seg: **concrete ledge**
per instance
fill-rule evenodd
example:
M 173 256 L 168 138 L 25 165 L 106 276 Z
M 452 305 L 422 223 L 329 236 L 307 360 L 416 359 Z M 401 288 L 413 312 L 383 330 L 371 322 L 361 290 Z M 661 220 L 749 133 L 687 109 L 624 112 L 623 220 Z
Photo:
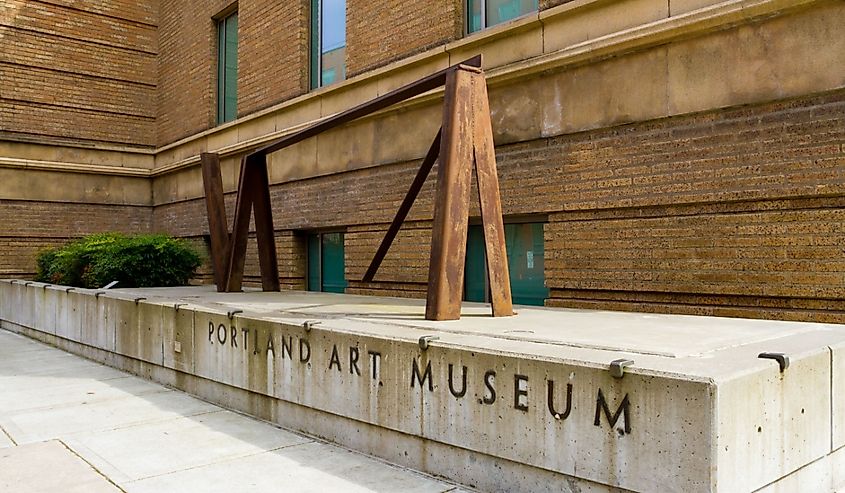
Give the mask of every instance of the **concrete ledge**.
M 16 281 L 0 281 L 0 323 L 3 327 L 201 396 L 216 403 L 407 465 L 491 491 L 610 491 L 613 487 L 636 491 L 750 491 L 788 481 L 797 473 L 806 481 L 842 487 L 833 470 L 840 460 L 833 427 L 842 411 L 837 364 L 845 338 L 845 327 L 831 325 L 567 310 L 521 308 L 517 317 L 493 320 L 484 305 L 466 304 L 461 322 L 424 322 L 419 301 L 311 293 L 250 293 L 219 295 L 208 287 L 98 292 Z M 782 373 L 777 361 L 757 358 L 762 352 L 787 353 L 791 363 Z M 613 377 L 609 363 L 621 359 L 633 360 L 621 379 Z M 434 336 L 426 350 L 418 343 L 422 336 Z

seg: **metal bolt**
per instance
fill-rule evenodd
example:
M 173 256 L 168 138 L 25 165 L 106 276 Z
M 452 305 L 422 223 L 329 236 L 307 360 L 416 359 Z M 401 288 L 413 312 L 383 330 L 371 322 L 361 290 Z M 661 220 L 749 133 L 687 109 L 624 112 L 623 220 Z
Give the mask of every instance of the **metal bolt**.
M 429 343 L 430 341 L 439 340 L 440 338 L 439 336 L 427 335 L 429 336 L 424 336 L 420 337 L 418 342 L 419 344 L 420 349 L 424 351 L 428 349 L 429 347 Z
M 619 379 L 623 378 L 625 373 L 625 367 L 635 364 L 633 360 L 625 359 L 618 359 L 610 362 L 610 372 L 612 377 Z

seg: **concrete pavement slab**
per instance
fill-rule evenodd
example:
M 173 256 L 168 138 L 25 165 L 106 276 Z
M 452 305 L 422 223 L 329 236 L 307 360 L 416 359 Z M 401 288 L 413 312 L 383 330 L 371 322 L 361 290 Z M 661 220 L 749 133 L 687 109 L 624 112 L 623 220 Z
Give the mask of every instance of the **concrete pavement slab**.
M 79 402 L 73 404 L 8 413 L 2 421 L 3 425 L 14 439 L 19 443 L 27 443 L 47 440 L 56 437 L 65 437 L 73 434 L 98 431 L 107 431 L 123 427 L 218 411 L 220 408 L 196 399 L 177 391 L 173 391 L 162 387 L 158 393 L 148 393 L 139 398 L 123 398 L 97 402 L 87 402 L 87 396 L 80 396 Z
M 90 461 L 101 470 L 106 471 L 111 467 L 123 475 L 118 482 L 137 480 L 204 466 L 208 464 L 247 456 L 313 441 L 300 435 L 288 432 L 245 417 L 236 413 L 221 410 L 196 416 L 122 428 L 106 433 L 95 433 L 78 436 L 68 442 L 72 446 L 86 449 L 96 455 Z
M 123 398 L 132 395 L 143 395 L 149 393 L 162 392 L 161 386 L 148 381 L 141 380 L 125 375 L 121 378 L 115 378 L 104 381 L 72 379 L 65 384 L 60 382 L 55 385 L 43 386 L 38 381 L 26 388 L 19 388 L 5 389 L 0 395 L 0 408 L 4 409 L 6 413 L 11 413 L 26 410 L 47 409 L 76 403 L 80 395 L 84 397 L 87 404 L 104 401 Z
M 229 493 L 235 491 L 294 491 L 300 493 L 318 493 L 333 492 L 356 493 L 373 492 L 434 493 L 453 492 L 455 487 L 433 479 L 410 474 L 405 470 L 363 457 L 359 454 L 316 442 L 281 449 L 152 478 L 122 485 L 128 493 L 155 493 L 163 491 L 176 491 L 185 485 L 203 483 L 203 493 Z
M 0 449 L 0 490 L 18 493 L 49 493 L 53 492 L 72 493 L 119 493 L 121 490 L 115 486 L 72 451 L 56 440 Z
M 268 491 L 376 491 L 442 492 L 455 490 L 454 485 L 350 451 L 217 407 L 188 395 L 66 353 L 0 329 L 0 454 L 0 490 L 18 493 L 109 493 L 113 492 Z M 49 369 L 32 370 L 45 362 Z M 25 353 L 38 358 L 19 357 Z

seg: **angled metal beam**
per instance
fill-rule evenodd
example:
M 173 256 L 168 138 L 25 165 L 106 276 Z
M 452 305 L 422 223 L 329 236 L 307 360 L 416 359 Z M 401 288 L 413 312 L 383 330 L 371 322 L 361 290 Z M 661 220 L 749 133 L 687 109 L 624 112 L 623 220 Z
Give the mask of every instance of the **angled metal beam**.
M 253 154 L 267 154 L 278 151 L 326 131 L 388 107 L 444 85 L 446 81 L 447 74 L 462 66 L 480 69 L 482 61 L 481 54 L 450 67 L 362 104 L 333 116 L 302 130 L 287 136 L 283 137 L 275 142 L 256 150 Z
M 438 157 L 440 151 L 442 132 L 442 127 L 438 132 L 425 157 L 410 187 L 372 261 L 363 278 L 363 282 L 372 282 L 373 279 L 415 201 Z
M 427 300 L 425 316 L 427 320 L 459 320 L 463 293 L 464 275 L 473 152 L 472 137 L 473 98 L 471 72 L 459 68 L 447 74 L 443 115 L 442 137 L 435 203 L 429 270 Z
M 225 206 L 219 155 L 211 153 L 202 153 L 200 157 L 205 194 L 210 238 L 211 242 L 211 255 L 215 284 L 219 292 L 225 291 L 225 281 L 228 269 L 228 260 L 229 236 Z
M 259 264 L 263 291 L 279 291 L 280 287 L 277 254 L 276 254 L 275 233 L 273 223 L 266 155 L 258 155 L 253 166 L 253 178 L 256 191 L 253 204 L 256 233 L 258 248 Z
M 474 109 L 473 142 L 474 158 L 486 255 L 486 264 L 490 288 L 493 317 L 513 316 L 512 298 L 502 210 L 497 172 L 495 151 L 486 82 L 483 74 L 473 74 L 470 76 L 473 85 Z
M 250 157 L 245 155 L 241 160 L 240 177 L 232 232 L 230 240 L 228 266 L 225 283 L 227 292 L 236 292 L 242 290 L 242 283 L 251 212 L 255 195 L 261 191 L 256 190 L 253 167 L 248 165 Z

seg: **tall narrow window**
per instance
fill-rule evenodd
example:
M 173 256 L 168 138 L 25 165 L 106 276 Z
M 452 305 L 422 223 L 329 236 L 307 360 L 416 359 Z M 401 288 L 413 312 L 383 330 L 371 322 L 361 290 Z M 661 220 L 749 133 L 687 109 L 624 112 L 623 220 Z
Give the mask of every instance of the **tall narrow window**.
M 347 285 L 345 274 L 344 234 L 337 232 L 335 233 L 328 233 L 312 234 L 308 236 L 307 273 L 307 290 L 312 291 L 319 291 L 339 293 L 344 293 Z
M 467 0 L 467 32 L 471 33 L 496 25 L 532 12 L 538 10 L 538 0 Z
M 217 25 L 218 29 L 217 86 L 217 123 L 221 124 L 235 119 L 237 115 L 237 100 L 238 44 L 238 16 L 236 12 L 224 18 L 219 20 Z
M 346 0 L 312 0 L 311 21 L 311 60 L 310 77 L 312 89 L 328 85 L 346 78 L 345 60 L 346 48 Z

